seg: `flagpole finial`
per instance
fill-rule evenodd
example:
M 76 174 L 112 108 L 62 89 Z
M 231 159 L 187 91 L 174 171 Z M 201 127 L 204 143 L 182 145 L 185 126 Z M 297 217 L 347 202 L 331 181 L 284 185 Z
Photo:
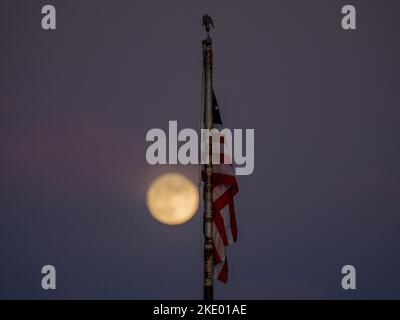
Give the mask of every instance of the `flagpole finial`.
M 210 39 L 209 34 L 211 27 L 214 28 L 214 24 L 212 19 L 208 14 L 204 14 L 206 15 L 203 15 L 203 26 L 204 26 L 207 33 L 207 38 Z

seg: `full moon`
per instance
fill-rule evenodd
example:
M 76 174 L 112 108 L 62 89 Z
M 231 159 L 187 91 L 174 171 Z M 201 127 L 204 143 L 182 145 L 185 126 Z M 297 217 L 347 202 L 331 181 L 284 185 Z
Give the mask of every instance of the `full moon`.
M 192 218 L 198 209 L 199 201 L 199 195 L 196 187 L 191 180 L 181 174 L 175 173 L 170 173 L 159 176 L 152 182 L 147 192 L 147 205 L 151 214 L 155 219 L 164 224 L 173 225 L 183 224 Z

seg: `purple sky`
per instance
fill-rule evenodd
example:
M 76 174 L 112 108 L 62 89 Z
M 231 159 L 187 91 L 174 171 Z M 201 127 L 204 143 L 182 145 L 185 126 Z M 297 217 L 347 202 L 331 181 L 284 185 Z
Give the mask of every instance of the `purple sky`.
M 315 0 L 293 1 L 159 1 L 97 0 L 73 1 L 1 0 L 0 5 L 0 196 L 0 298 L 111 298 L 196 299 L 202 297 L 201 215 L 183 225 L 174 227 L 163 225 L 154 220 L 146 210 L 145 194 L 150 181 L 161 173 L 178 171 L 197 181 L 197 167 L 168 166 L 152 167 L 145 162 L 146 132 L 153 127 L 167 129 L 169 120 L 177 120 L 180 128 L 198 128 L 200 113 L 202 14 L 208 12 L 214 19 L 214 83 L 224 123 L 229 128 L 255 128 L 255 172 L 250 176 L 238 177 L 240 191 L 236 201 L 239 236 L 238 243 L 228 248 L 230 283 L 215 287 L 215 298 L 261 299 L 268 298 L 400 298 L 400 125 L 400 84 L 399 1 L 350 1 L 357 9 L 357 31 L 342 31 L 340 8 L 349 1 Z M 57 8 L 57 31 L 41 30 L 41 7 L 49 2 Z M 341 267 L 348 263 L 357 268 L 357 290 L 350 292 L 341 289 Z M 41 290 L 41 266 L 51 264 L 57 268 L 57 291 Z

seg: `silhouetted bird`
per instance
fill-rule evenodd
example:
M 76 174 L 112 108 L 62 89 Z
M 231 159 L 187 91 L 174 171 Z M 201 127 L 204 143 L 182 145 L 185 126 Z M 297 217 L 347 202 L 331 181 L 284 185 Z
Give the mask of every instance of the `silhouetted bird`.
M 206 14 L 204 15 L 203 16 L 203 27 L 204 25 L 207 32 L 208 34 L 210 30 L 210 26 L 212 26 L 214 29 L 214 26 L 212 18 Z

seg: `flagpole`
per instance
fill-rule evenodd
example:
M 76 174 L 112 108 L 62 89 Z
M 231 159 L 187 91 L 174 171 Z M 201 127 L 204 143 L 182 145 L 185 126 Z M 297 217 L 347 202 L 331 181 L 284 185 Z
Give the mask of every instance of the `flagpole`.
M 213 260 L 213 226 L 212 181 L 212 158 L 211 154 L 212 150 L 211 137 L 208 142 L 209 157 L 208 162 L 205 166 L 205 173 L 203 194 L 205 206 L 203 221 L 204 241 L 204 300 L 213 300 L 213 269 L 214 265 Z M 213 56 L 212 47 L 212 41 L 209 35 L 210 27 L 214 25 L 211 19 L 207 14 L 203 18 L 203 24 L 207 32 L 207 38 L 202 42 L 203 48 L 203 60 L 204 90 L 203 94 L 204 100 L 204 127 L 209 130 L 211 130 L 213 125 L 212 110 L 212 94 L 213 90 L 212 85 L 212 77 L 213 65 L 212 60 Z

